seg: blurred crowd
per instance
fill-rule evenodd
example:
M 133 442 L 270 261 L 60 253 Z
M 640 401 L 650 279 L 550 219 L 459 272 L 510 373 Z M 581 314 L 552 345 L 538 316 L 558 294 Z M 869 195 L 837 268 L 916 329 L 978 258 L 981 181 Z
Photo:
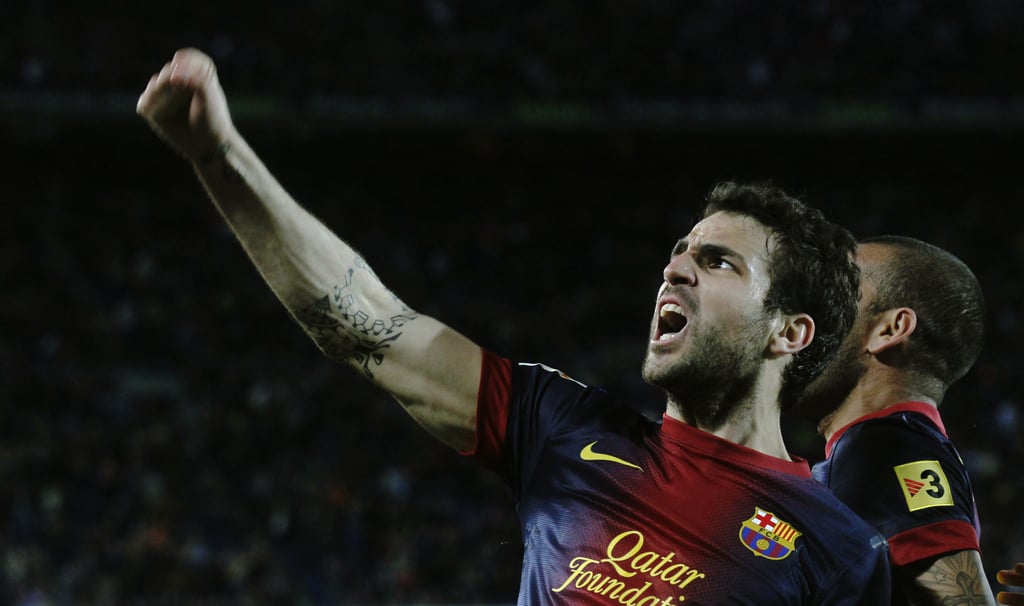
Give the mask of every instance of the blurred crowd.
M 914 0 L 850 2 L 828 0 L 776 3 L 742 0 L 703 2 L 640 0 L 628 4 L 606 1 L 399 0 L 262 2 L 247 4 L 188 2 L 157 6 L 98 1 L 72 8 L 55 0 L 23 0 L 0 5 L 0 83 L 44 90 L 79 90 L 99 87 L 135 90 L 141 75 L 151 74 L 175 48 L 193 44 L 213 54 L 236 90 L 304 95 L 326 93 L 354 95 L 458 97 L 485 104 L 523 97 L 610 101 L 627 97 L 736 99 L 782 99 L 813 105 L 844 97 L 892 100 L 913 109 L 932 95 L 949 98 L 995 98 L 1022 91 L 1018 75 L 1024 71 L 1024 39 L 1019 35 L 1024 6 L 1011 0 L 960 2 Z
M 320 355 L 262 282 L 186 167 L 132 115 L 113 121 L 67 120 L 33 137 L 0 107 L 0 127 L 16 132 L 0 150 L 5 179 L 0 252 L 0 603 L 20 606 L 450 604 L 508 604 L 514 600 L 522 548 L 511 496 L 497 478 L 430 438 L 392 400 Z M 972 474 L 982 521 L 984 558 L 991 571 L 1024 559 L 1024 528 L 1016 520 L 1024 502 L 1024 373 L 1024 226 L 1009 219 L 1024 187 L 1013 135 L 870 133 L 855 135 L 702 133 L 397 131 L 292 130 L 280 123 L 254 132 L 253 144 L 294 195 L 361 250 L 380 276 L 414 309 L 437 316 L 486 346 L 515 359 L 548 363 L 588 383 L 605 386 L 658 415 L 662 402 L 638 377 L 646 331 L 664 260 L 708 185 L 719 178 L 772 178 L 864 236 L 885 232 L 918 236 L 959 254 L 979 274 L 989 305 L 989 334 L 983 358 L 942 405 L 946 424 Z M 881 99 L 913 110 L 934 97 L 1020 102 L 1024 5 L 1011 1 L 866 3 L 642 0 L 622 14 L 618 3 L 455 1 L 250 3 L 242 13 L 226 4 L 189 2 L 133 9 L 97 1 L 73 10 L 54 0 L 0 3 L 0 92 L 137 91 L 177 46 L 197 45 L 215 56 L 229 92 L 305 98 L 322 94 L 377 98 L 454 98 L 486 106 L 517 98 L 582 99 L 598 103 L 629 97 L 785 100 L 795 107 L 825 106 L 836 98 Z M 824 454 L 814 428 L 789 420 L 786 435 L 794 452 L 815 462 Z

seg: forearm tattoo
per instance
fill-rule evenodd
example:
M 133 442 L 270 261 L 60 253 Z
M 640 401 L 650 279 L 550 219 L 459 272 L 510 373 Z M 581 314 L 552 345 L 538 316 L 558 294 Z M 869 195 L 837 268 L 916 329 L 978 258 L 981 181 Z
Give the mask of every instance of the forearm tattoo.
M 357 257 L 354 267 L 348 268 L 344 283 L 333 287 L 332 292 L 326 294 L 295 314 L 298 321 L 330 359 L 342 361 L 354 360 L 368 378 L 373 379 L 373 370 L 381 365 L 388 349 L 402 336 L 401 328 L 419 316 L 392 294 L 393 300 L 401 306 L 401 312 L 385 317 L 376 317 L 361 306 L 355 293 L 359 286 L 358 281 L 368 279 L 380 284 L 379 280 L 362 258 Z

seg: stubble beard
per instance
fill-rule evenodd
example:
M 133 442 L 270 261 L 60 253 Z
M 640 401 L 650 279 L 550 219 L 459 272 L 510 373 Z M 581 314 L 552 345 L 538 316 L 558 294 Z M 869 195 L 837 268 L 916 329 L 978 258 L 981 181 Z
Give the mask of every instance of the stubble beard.
M 715 428 L 725 422 L 753 390 L 758 381 L 764 357 L 763 337 L 766 319 L 749 325 L 726 340 L 695 331 L 687 336 L 689 352 L 681 359 L 655 364 L 649 349 L 644 359 L 642 377 L 648 383 L 665 391 L 671 405 L 677 406 L 685 417 L 692 417 L 704 427 Z
M 820 376 L 807 386 L 792 412 L 796 415 L 820 424 L 824 423 L 846 399 L 866 372 L 868 365 L 860 358 L 857 346 L 844 344 L 825 368 Z

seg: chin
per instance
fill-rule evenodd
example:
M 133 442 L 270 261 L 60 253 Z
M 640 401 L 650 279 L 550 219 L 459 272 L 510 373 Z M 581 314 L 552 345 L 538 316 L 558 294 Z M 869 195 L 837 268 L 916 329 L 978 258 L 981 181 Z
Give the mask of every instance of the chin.
M 660 365 L 652 359 L 652 354 L 648 351 L 641 368 L 641 378 L 647 383 L 654 386 L 658 386 L 658 380 L 660 375 L 665 374 L 660 371 Z
M 793 406 L 788 409 L 788 413 L 799 418 L 817 423 L 835 411 L 849 393 L 849 389 L 844 389 L 836 386 L 832 389 L 813 389 L 813 384 L 804 391 Z

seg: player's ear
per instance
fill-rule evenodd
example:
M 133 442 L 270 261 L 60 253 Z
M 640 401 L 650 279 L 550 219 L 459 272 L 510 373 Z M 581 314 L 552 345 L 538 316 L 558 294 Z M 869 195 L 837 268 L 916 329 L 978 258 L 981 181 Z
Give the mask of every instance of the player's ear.
M 874 355 L 890 350 L 906 341 L 916 328 L 917 320 L 916 314 L 913 309 L 905 307 L 886 310 L 876 315 L 868 340 L 867 347 L 868 352 Z
M 769 343 L 769 349 L 771 353 L 782 355 L 787 354 L 794 354 L 806 348 L 811 342 L 814 336 L 815 328 L 813 319 L 808 314 L 795 314 L 791 315 L 782 315 L 776 323 L 776 327 Z

